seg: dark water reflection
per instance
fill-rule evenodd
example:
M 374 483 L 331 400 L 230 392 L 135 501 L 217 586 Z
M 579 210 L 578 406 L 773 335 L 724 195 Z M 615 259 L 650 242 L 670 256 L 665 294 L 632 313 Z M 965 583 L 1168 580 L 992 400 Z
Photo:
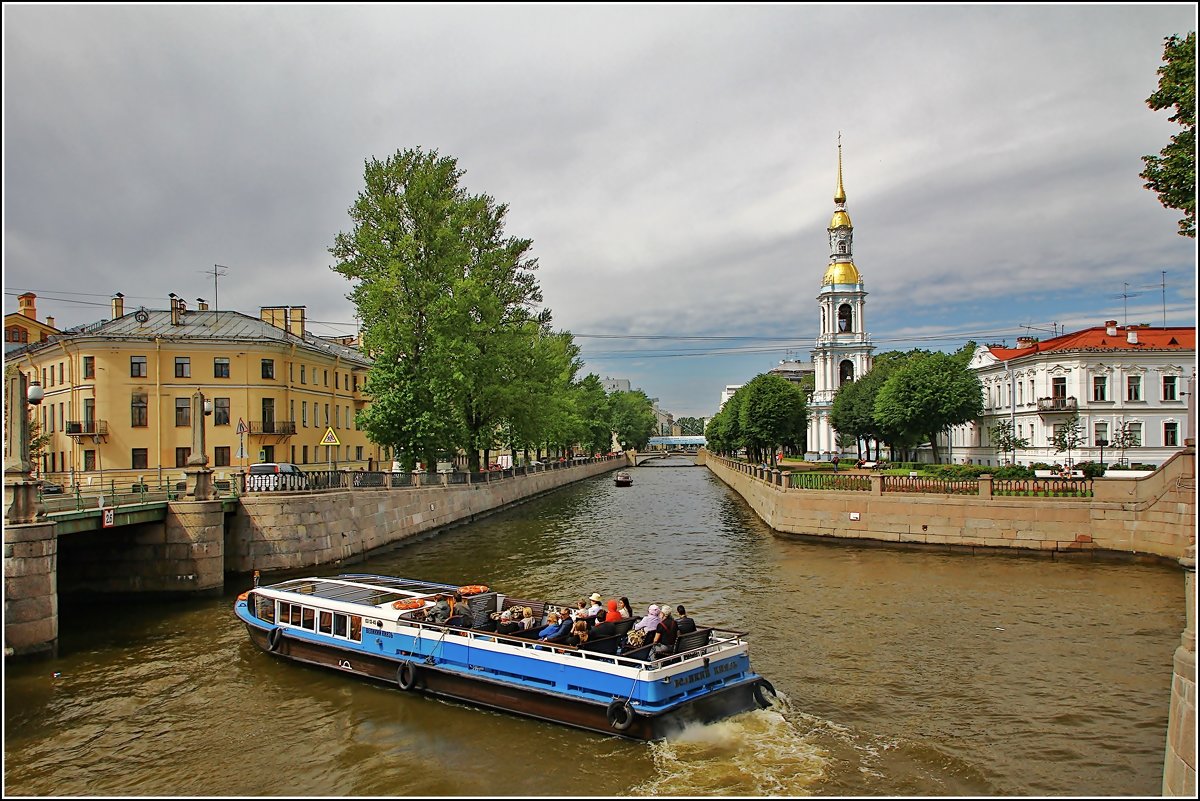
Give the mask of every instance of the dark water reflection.
M 1062 562 L 1000 555 L 976 556 L 790 540 L 773 535 L 736 495 L 700 467 L 634 468 L 634 486 L 616 489 L 608 477 L 596 478 L 488 519 L 407 545 L 348 569 L 492 586 L 521 596 L 570 601 L 589 594 L 627 595 L 639 609 L 651 603 L 686 604 L 701 623 L 749 630 L 754 665 L 783 695 L 783 707 L 692 730 L 673 741 L 643 745 L 406 694 L 325 671 L 282 663 L 252 648 L 230 612 L 237 585 L 224 598 L 150 607 L 64 609 L 60 656 L 51 660 L 5 666 L 5 791 L 17 795 L 510 796 L 720 795 L 1154 795 L 1160 794 L 1173 653 L 1184 625 L 1182 573 L 1169 566 Z

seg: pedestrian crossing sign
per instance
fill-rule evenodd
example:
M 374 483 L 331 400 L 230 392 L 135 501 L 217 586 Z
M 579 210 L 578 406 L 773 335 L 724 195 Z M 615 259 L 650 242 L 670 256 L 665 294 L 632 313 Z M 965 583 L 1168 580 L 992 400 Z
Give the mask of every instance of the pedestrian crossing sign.
M 326 432 L 323 438 L 319 444 L 327 446 L 336 446 L 341 444 L 332 427 L 328 427 Z

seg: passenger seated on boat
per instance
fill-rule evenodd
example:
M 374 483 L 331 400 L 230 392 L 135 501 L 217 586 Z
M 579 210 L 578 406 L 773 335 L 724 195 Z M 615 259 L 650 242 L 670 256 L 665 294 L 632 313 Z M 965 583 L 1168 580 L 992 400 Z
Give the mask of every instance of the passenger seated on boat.
M 589 639 L 589 629 L 586 618 L 580 618 L 574 622 L 574 624 L 565 641 L 565 645 L 575 646 L 577 647 L 587 643 Z
M 539 632 L 538 637 L 539 641 L 552 642 L 560 642 L 560 637 L 563 641 L 570 632 L 569 625 L 560 616 L 557 612 L 551 612 L 548 617 L 548 624 Z
M 599 593 L 593 592 L 589 599 L 590 603 L 586 608 L 586 615 L 594 619 L 603 608 L 602 604 L 602 598 Z
M 634 619 L 634 614 L 631 605 L 627 597 L 621 596 L 619 610 L 621 617 L 627 619 Z
M 499 615 L 499 621 L 496 627 L 495 631 L 500 634 L 512 634 L 521 629 L 520 623 L 513 619 L 513 615 L 510 610 L 506 610 Z
M 603 609 L 597 614 L 595 624 L 592 626 L 589 637 L 593 639 L 616 636 L 617 632 L 615 624 L 607 620 L 608 613 Z
M 521 628 L 524 630 L 532 630 L 537 624 L 537 620 L 534 616 L 531 607 L 523 607 L 522 612 Z
M 677 612 L 676 623 L 677 630 L 679 634 L 686 634 L 695 631 L 697 627 L 694 619 L 688 616 L 684 605 L 679 605 L 675 608 Z
M 445 624 L 451 616 L 451 609 L 449 601 L 446 595 L 442 594 L 438 594 L 435 599 L 435 604 L 427 613 L 427 618 L 431 623 L 440 624 Z
M 651 650 L 651 658 L 659 658 L 669 655 L 674 652 L 675 644 L 678 638 L 678 631 L 677 624 L 672 618 L 669 608 L 664 605 L 662 609 L 662 618 L 653 636 L 652 643 L 654 647 Z
M 657 629 L 662 619 L 661 610 L 659 604 L 651 604 L 647 610 L 647 615 L 635 623 L 633 630 L 645 630 L 648 636 L 652 636 Z

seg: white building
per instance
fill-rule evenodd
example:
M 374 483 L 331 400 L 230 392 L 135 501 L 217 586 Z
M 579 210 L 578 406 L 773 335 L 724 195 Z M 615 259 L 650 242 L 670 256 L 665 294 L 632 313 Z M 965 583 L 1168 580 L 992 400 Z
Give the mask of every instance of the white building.
M 845 207 L 846 196 L 843 188 L 841 146 L 839 140 L 837 185 L 834 198 L 835 210 L 828 228 L 830 257 L 817 298 L 820 310 L 820 334 L 811 353 L 815 378 L 815 389 L 808 405 L 809 416 L 806 461 L 826 460 L 840 451 L 829 416 L 837 389 L 844 383 L 854 380 L 871 370 L 873 346 L 865 325 L 865 286 L 861 275 L 853 262 L 852 249 L 853 227 Z
M 743 385 L 741 384 L 731 384 L 726 386 L 722 391 L 718 408 L 718 412 L 722 409 L 725 404 Z
M 1139 445 L 1123 451 L 1106 446 L 1102 457 L 1106 465 L 1125 457 L 1129 462 L 1160 465 L 1183 446 L 1185 437 L 1194 437 L 1194 387 L 1196 371 L 1195 327 L 1118 326 L 1115 321 L 1043 341 L 1020 337 L 1015 348 L 992 345 L 979 347 L 969 365 L 978 372 L 984 395 L 984 416 L 975 423 L 956 427 L 949 433 L 949 462 L 1000 465 L 1012 455 L 999 453 L 990 441 L 989 430 L 1003 420 L 1010 421 L 1015 436 L 1027 439 L 1030 446 L 1016 451 L 1015 462 L 1026 465 L 1037 462 L 1064 464 L 1069 456 L 1048 444 L 1056 426 L 1063 426 L 1077 411 L 1084 444 L 1069 455 L 1072 461 L 1101 461 L 1100 441 L 1111 443 L 1124 428 Z

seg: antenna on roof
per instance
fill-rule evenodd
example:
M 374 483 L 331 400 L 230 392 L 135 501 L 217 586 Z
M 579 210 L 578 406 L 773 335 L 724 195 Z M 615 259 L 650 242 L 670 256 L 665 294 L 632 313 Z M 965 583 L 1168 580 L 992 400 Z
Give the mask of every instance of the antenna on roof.
M 1140 295 L 1140 292 L 1129 292 L 1129 286 L 1128 282 L 1124 282 L 1123 285 L 1125 291 L 1114 296 L 1114 298 L 1124 298 L 1124 318 L 1123 325 L 1128 326 L 1128 306 L 1127 302 L 1129 297 L 1136 297 Z
M 226 274 L 229 268 L 215 263 L 212 270 L 201 270 L 202 273 L 213 275 L 214 285 L 214 295 L 213 310 L 216 311 L 219 307 L 219 302 L 217 284 L 217 278 Z

